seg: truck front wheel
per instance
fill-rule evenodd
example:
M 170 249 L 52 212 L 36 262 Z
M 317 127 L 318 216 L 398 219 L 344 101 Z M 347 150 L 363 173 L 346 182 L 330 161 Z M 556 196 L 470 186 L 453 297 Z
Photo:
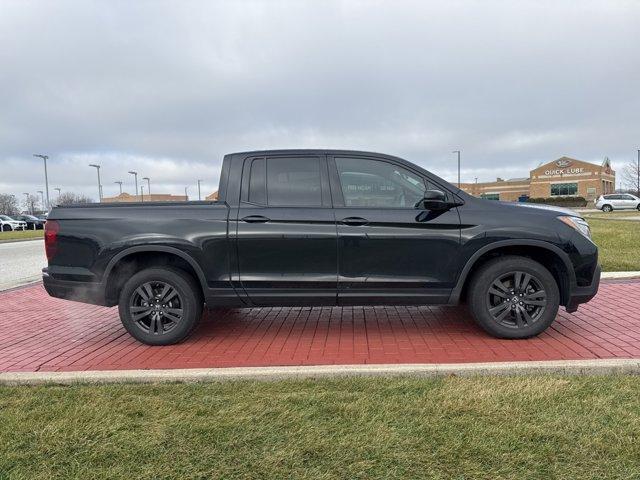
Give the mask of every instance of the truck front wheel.
M 124 284 L 119 297 L 119 314 L 124 327 L 136 340 L 149 345 L 168 345 L 180 342 L 191 333 L 201 318 L 203 303 L 199 287 L 191 276 L 179 269 L 167 267 L 155 267 L 141 271 L 134 275 Z
M 543 265 L 526 257 L 512 256 L 504 256 L 493 259 L 482 266 L 475 274 L 469 286 L 468 296 L 470 309 L 477 323 L 486 331 L 495 337 L 513 339 L 526 338 L 537 335 L 549 327 L 557 315 L 560 299 L 558 286 L 553 276 Z

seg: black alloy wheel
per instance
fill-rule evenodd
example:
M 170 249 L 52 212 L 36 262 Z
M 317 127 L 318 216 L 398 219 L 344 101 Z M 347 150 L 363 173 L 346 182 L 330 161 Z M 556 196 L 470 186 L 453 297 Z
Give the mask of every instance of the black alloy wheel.
M 169 332 L 177 326 L 183 319 L 184 311 L 182 307 L 183 302 L 175 287 L 165 282 L 155 281 L 157 282 L 146 282 L 136 289 L 130 299 L 129 310 L 131 317 L 137 326 L 145 333 L 157 335 L 162 335 Z
M 512 339 L 527 338 L 537 335 L 549 327 L 556 317 L 560 302 L 560 292 L 555 278 L 545 266 L 528 257 L 512 255 L 506 255 L 494 258 L 481 265 L 473 275 L 467 290 L 467 299 L 471 312 L 479 326 L 495 337 Z
M 135 274 L 125 282 L 119 296 L 119 312 L 123 326 L 134 338 L 148 345 L 168 345 L 178 343 L 187 337 L 197 325 L 202 315 L 203 303 L 202 289 L 197 281 L 188 273 L 175 267 L 164 266 L 145 269 Z
M 541 281 L 531 274 L 519 271 L 515 271 L 502 275 L 494 280 L 486 295 L 487 306 L 494 321 L 500 325 L 510 328 L 521 328 L 532 325 L 541 318 L 547 305 L 547 296 Z

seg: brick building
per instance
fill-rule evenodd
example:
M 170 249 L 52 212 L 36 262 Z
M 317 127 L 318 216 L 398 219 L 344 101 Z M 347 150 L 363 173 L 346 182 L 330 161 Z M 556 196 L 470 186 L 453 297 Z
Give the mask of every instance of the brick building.
M 520 178 L 504 180 L 500 178 L 493 182 L 473 183 L 464 183 L 460 185 L 461 189 L 472 195 L 490 199 L 508 201 L 518 201 L 520 197 L 545 198 L 560 196 L 578 196 L 590 200 L 595 198 L 601 194 L 612 193 L 615 189 L 615 172 L 611 169 L 610 160 L 606 157 L 600 166 L 565 156 L 531 170 L 528 178 Z
M 183 202 L 187 200 L 187 197 L 183 195 L 161 194 L 156 194 L 132 195 L 124 192 L 114 197 L 102 197 L 102 203 L 127 202 L 138 202 L 145 201 L 143 202 L 160 201 L 170 201 Z

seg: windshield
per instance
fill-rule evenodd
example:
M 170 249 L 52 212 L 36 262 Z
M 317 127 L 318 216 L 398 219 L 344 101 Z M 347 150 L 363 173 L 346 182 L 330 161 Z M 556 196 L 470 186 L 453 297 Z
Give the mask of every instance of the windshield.
M 0 219 L 4 220 L 5 221 L 12 221 L 13 219 L 5 215 L 0 215 Z

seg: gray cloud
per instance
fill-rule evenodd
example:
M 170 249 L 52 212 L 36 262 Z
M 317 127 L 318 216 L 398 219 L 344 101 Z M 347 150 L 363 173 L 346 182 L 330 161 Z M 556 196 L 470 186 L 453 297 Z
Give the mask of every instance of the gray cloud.
M 117 193 L 116 179 L 131 182 L 130 168 L 151 177 L 156 191 L 181 193 L 186 184 L 194 194 L 196 178 L 203 178 L 208 193 L 216 188 L 222 154 L 232 151 L 263 148 L 328 147 L 383 151 L 408 158 L 451 180 L 456 177 L 453 150 L 463 149 L 463 179 L 523 176 L 539 163 L 565 155 L 598 162 L 607 154 L 618 170 L 633 157 L 640 140 L 640 95 L 640 5 L 636 2 L 461 2 L 288 1 L 170 2 L 69 1 L 32 2 L 4 0 L 0 14 L 0 191 L 19 194 L 43 188 L 42 163 L 30 155 L 35 152 L 49 153 L 51 185 L 96 196 L 95 172 L 87 163 L 101 163 L 105 195 Z

